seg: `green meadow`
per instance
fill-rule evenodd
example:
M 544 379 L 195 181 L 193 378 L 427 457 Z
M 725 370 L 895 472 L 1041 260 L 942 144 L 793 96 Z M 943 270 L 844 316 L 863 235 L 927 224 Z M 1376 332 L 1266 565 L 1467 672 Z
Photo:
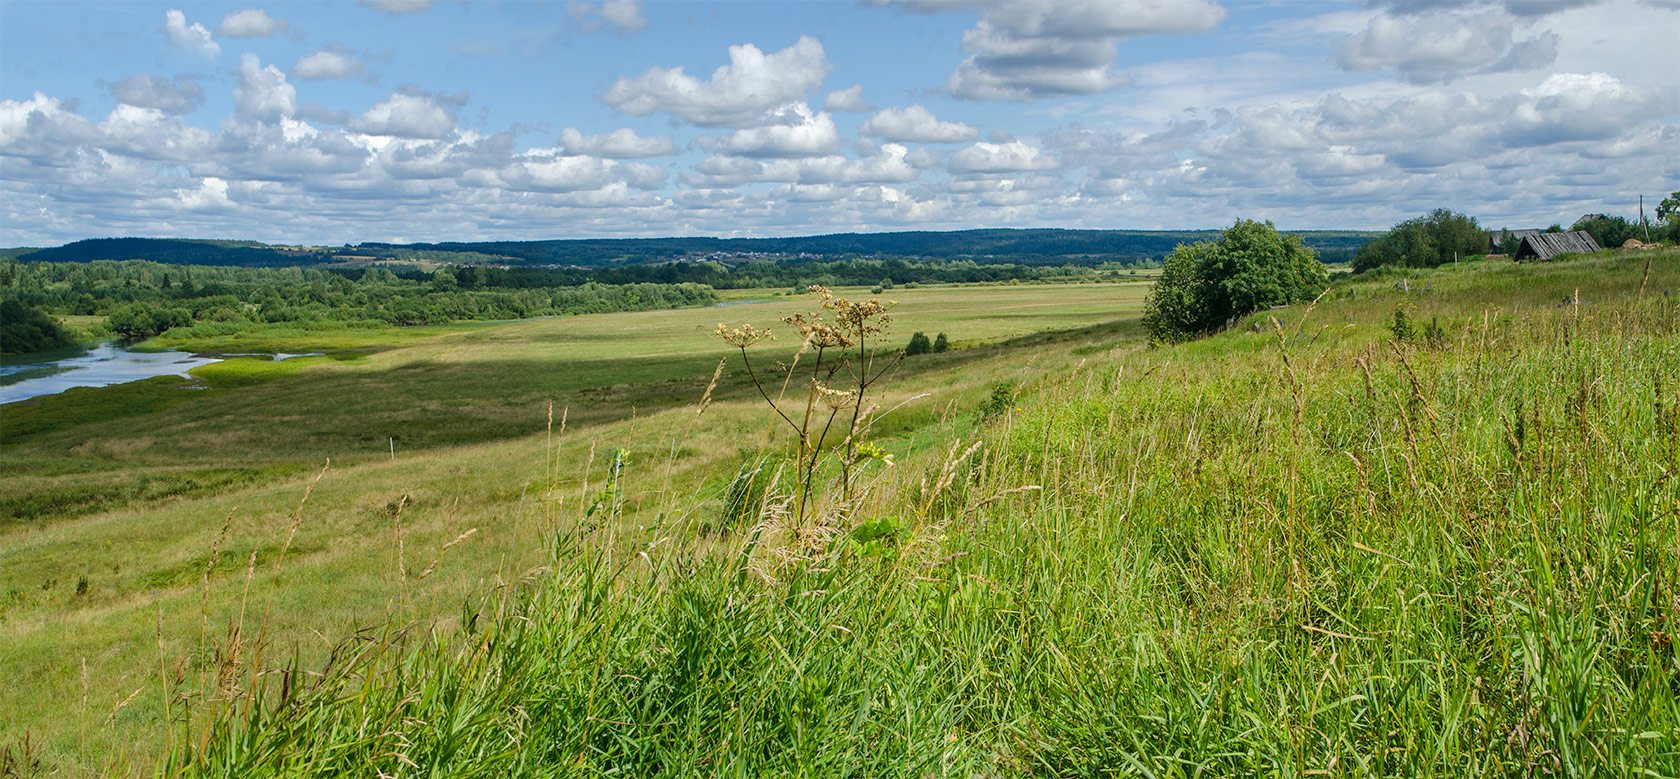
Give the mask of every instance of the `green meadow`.
M 192 390 L 166 379 L 4 408 L 6 499 L 35 501 L 0 524 L 0 666 L 15 670 L 0 709 L 0 744 L 23 770 L 223 776 L 762 776 L 1672 776 L 1680 773 L 1680 669 L 1673 638 L 1680 593 L 1680 252 L 1581 257 L 1538 266 L 1486 261 L 1338 280 L 1318 301 L 1254 315 L 1205 340 L 1152 347 L 1139 325 L 1143 284 L 892 289 L 890 344 L 945 331 L 954 350 L 906 359 L 872 390 L 874 458 L 861 467 L 845 500 L 832 454 L 816 469 L 814 512 L 794 511 L 794 442 L 729 349 L 708 335 L 719 322 L 770 327 L 777 339 L 748 347 L 759 369 L 792 359 L 799 339 L 777 320 L 810 304 L 787 296 L 708 309 L 599 315 L 499 324 L 274 364 L 232 360 L 201 369 Z M 792 411 L 806 400 L 769 388 Z
M 0 506 L 0 656 L 8 667 L 27 669 L 28 684 L 7 691 L 0 722 L 8 743 L 29 732 L 63 755 L 67 732 L 92 720 L 61 707 L 66 695 L 80 696 L 85 656 L 90 706 L 105 706 L 149 665 L 139 665 L 159 617 L 197 631 L 205 570 L 224 521 L 229 526 L 210 578 L 233 583 L 211 602 L 225 611 L 244 592 L 238 574 L 277 558 L 301 493 L 331 459 L 309 502 L 336 517 L 300 523 L 285 569 L 287 606 L 267 607 L 269 638 L 292 652 L 301 638 L 336 637 L 386 620 L 393 507 L 401 503 L 406 543 L 425 550 L 423 537 L 481 527 L 427 582 L 429 610 L 454 615 L 462 598 L 517 562 L 533 564 L 543 545 L 529 515 L 544 505 L 529 490 L 544 470 L 542 449 L 551 435 L 608 446 L 663 450 L 662 416 L 698 402 L 729 348 L 709 335 L 719 321 L 755 321 L 780 331 L 779 318 L 811 308 L 810 300 L 759 291 L 714 308 L 575 316 L 504 323 L 393 329 L 385 342 L 275 344 L 284 351 L 327 348 L 328 354 L 277 361 L 239 356 L 193 370 L 193 379 L 161 378 L 8 404 L 0 415 L 5 490 Z M 948 333 L 954 350 L 905 361 L 894 382 L 924 375 L 950 405 L 990 381 L 1041 369 L 1037 346 L 1060 341 L 1121 338 L 1134 331 L 1146 285 L 938 287 L 892 290 L 894 342 L 918 330 Z M 159 703 L 142 695 L 85 735 L 94 754 L 163 731 Z M 708 421 L 739 416 L 734 432 L 756 426 L 757 414 L 732 405 L 745 397 L 745 373 L 733 363 L 719 376 Z M 684 446 L 682 471 L 713 479 L 706 469 L 753 445 L 745 440 L 704 452 Z M 562 451 L 572 481 L 587 471 L 590 443 Z M 917 424 L 939 412 L 930 401 L 899 415 Z M 158 345 L 213 351 L 222 345 L 163 342 Z M 774 343 L 792 352 L 798 337 L 788 331 Z M 731 431 L 720 427 L 703 434 L 725 441 Z

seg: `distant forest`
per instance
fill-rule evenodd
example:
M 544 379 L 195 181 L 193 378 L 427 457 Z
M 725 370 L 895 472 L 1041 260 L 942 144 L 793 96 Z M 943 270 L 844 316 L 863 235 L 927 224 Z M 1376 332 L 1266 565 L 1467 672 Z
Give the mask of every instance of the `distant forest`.
M 0 253 L 27 261 L 72 262 L 137 259 L 176 265 L 255 267 L 307 266 L 340 262 L 345 258 L 428 260 L 453 263 L 586 268 L 616 268 L 681 260 L 713 259 L 729 263 L 778 258 L 837 260 L 855 258 L 952 261 L 1029 266 L 1122 264 L 1129 267 L 1156 262 L 1180 244 L 1217 239 L 1219 231 L 1147 231 L 1113 230 L 995 229 L 946 232 L 849 233 L 791 238 L 672 238 L 418 243 L 410 244 L 365 243 L 332 247 L 282 247 L 243 241 L 131 238 L 88 239 L 53 248 L 8 250 Z M 1345 261 L 1377 233 L 1351 231 L 1295 231 L 1328 262 Z

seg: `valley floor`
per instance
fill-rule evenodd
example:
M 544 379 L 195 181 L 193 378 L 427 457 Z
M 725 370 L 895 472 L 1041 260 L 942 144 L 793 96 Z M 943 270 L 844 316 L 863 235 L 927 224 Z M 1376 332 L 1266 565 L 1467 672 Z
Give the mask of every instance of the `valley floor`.
M 717 319 L 771 326 L 779 340 L 751 347 L 761 366 L 792 355 L 780 303 L 515 324 L 458 334 L 218 391 L 201 404 L 137 399 L 120 425 L 67 424 L 41 411 L 6 445 L 7 487 L 43 495 L 109 470 L 121 485 L 186 467 L 253 470 L 244 482 L 13 521 L 0 536 L 0 663 L 25 681 L 0 690 L 0 729 L 15 761 L 26 731 L 49 767 L 226 776 L 433 775 L 1673 776 L 1680 772 L 1680 668 L 1673 637 L 1680 595 L 1680 254 L 1605 254 L 1537 266 L 1485 261 L 1430 271 L 1379 271 L 1336 284 L 1317 303 L 1261 313 L 1203 341 L 1151 348 L 1135 323 L 1142 286 L 895 291 L 894 338 L 945 330 L 962 349 L 908 359 L 879 391 L 875 447 L 846 500 L 831 458 L 819 469 L 812 510 L 800 512 L 789 441 L 734 360 L 707 386 L 727 349 L 705 339 Z M 404 431 L 393 460 L 384 429 Z M 770 483 L 743 480 L 761 462 Z

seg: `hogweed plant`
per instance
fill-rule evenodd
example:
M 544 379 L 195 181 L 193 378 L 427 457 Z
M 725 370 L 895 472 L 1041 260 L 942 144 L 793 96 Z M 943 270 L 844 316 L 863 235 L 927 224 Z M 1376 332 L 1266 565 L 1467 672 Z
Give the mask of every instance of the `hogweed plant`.
M 782 321 L 796 331 L 802 340 L 789 363 L 777 363 L 773 373 L 755 367 L 749 348 L 774 338 L 770 330 L 747 325 L 732 328 L 720 322 L 713 335 L 736 349 L 753 385 L 780 421 L 795 435 L 798 445 L 795 473 L 795 515 L 802 526 L 813 510 L 818 469 L 832 435 L 839 438 L 835 453 L 840 469 L 839 489 L 843 511 L 851 509 L 856 475 L 867 460 L 891 465 L 891 457 L 878 447 L 863 443 L 878 406 L 869 402 L 869 390 L 896 367 L 903 356 L 902 350 L 881 348 L 892 320 L 889 303 L 882 303 L 878 298 L 856 301 L 837 296 L 821 285 L 810 285 L 808 292 L 818 297 L 817 309 L 785 317 Z M 770 387 L 778 388 L 774 398 Z

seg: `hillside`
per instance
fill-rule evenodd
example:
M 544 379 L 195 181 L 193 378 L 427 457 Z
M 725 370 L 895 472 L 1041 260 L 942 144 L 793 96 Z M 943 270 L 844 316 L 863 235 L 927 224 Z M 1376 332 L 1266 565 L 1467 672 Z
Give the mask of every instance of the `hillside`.
M 17 257 L 31 261 L 70 262 L 136 259 L 175 264 L 275 267 L 332 263 L 338 257 L 417 259 L 510 265 L 600 267 L 716 257 L 747 259 L 762 257 L 875 257 L 965 259 L 983 263 L 1080 264 L 1158 258 L 1180 243 L 1216 238 L 1219 231 L 1046 230 L 1040 229 L 855 234 L 759 239 L 686 238 L 596 239 L 392 244 L 366 243 L 336 247 L 277 247 L 250 242 L 133 238 L 88 239 L 52 248 L 18 251 Z M 1308 245 L 1342 259 L 1378 233 L 1350 231 L 1299 231 Z
M 7 533 L 0 546 L 43 560 L 87 559 L 97 604 L 37 590 L 42 570 L 6 565 L 14 666 L 28 669 L 23 711 L 47 712 L 92 685 L 79 715 L 45 728 L 61 762 L 72 760 L 76 721 L 93 724 L 94 764 L 142 767 L 164 752 L 181 775 L 540 775 L 1144 775 L 1671 776 L 1680 765 L 1680 674 L 1672 639 L 1680 551 L 1680 332 L 1680 254 L 1611 253 L 1538 266 L 1489 261 L 1340 280 L 1316 303 L 1249 317 L 1222 335 L 1151 349 L 1137 326 L 1136 290 L 1105 305 L 1102 285 L 1079 288 L 1089 310 L 1045 326 L 958 341 L 960 349 L 906 365 L 873 391 L 883 411 L 852 503 L 842 500 L 837 462 L 823 458 L 809 515 L 800 520 L 791 459 L 798 450 L 736 361 L 706 384 L 723 350 L 672 312 L 622 314 L 604 329 L 525 323 L 445 336 L 415 346 L 210 398 L 222 408 L 133 417 L 120 432 L 71 427 L 38 434 L 41 484 L 70 467 L 69 443 L 156 479 L 155 441 L 207 462 L 221 451 L 318 453 L 329 430 L 347 445 L 390 423 L 437 434 L 388 460 L 380 447 L 321 466 L 286 465 L 238 484 Z M 939 290 L 907 290 L 891 332 L 1018 326 L 1074 293 L 1049 286 L 1011 305 L 1007 287 L 957 313 Z M 765 303 L 700 314 L 773 327 L 781 340 L 751 346 L 757 366 L 788 357 L 794 346 Z M 487 372 L 522 388 L 512 402 L 463 402 L 447 391 Z M 312 393 L 359 387 L 354 407 L 267 424 Z M 592 350 L 594 362 L 548 366 L 560 337 Z M 538 405 L 555 373 L 569 393 L 546 421 Z M 506 433 L 465 443 L 451 438 L 487 421 Z M 590 384 L 611 363 L 625 384 Z M 106 596 L 112 575 L 133 589 Z

